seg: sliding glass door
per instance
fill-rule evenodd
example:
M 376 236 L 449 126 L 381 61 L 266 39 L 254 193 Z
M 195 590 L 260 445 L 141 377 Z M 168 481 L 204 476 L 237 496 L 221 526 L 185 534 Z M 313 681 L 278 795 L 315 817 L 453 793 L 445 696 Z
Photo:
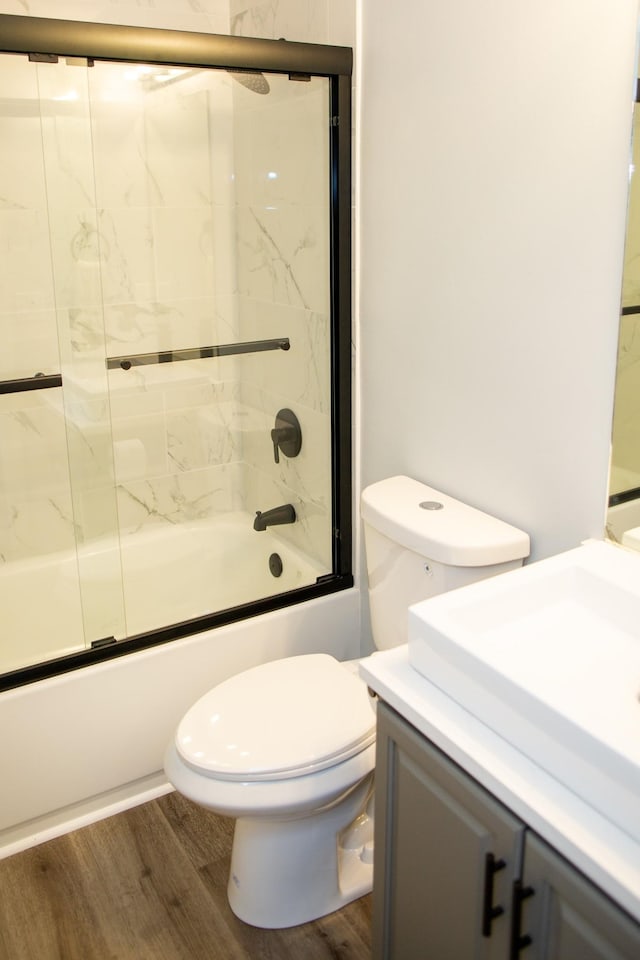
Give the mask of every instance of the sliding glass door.
M 11 611 L 11 628 L 0 648 L 0 673 L 81 651 L 102 649 L 132 638 L 179 635 L 262 609 L 261 602 L 344 579 L 345 559 L 337 549 L 337 474 L 349 429 L 337 438 L 348 357 L 338 363 L 340 302 L 348 302 L 337 286 L 336 95 L 329 75 L 76 56 L 0 54 L 0 246 L 0 337 L 0 604 Z

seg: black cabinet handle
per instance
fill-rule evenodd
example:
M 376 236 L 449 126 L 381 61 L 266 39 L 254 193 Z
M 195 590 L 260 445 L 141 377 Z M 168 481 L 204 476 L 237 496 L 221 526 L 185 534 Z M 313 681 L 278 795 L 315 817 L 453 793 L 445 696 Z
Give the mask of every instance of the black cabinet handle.
M 495 873 L 505 868 L 506 862 L 502 859 L 496 859 L 492 853 L 487 853 L 485 857 L 485 865 L 483 899 L 482 920 L 482 936 L 487 937 L 491 936 L 492 921 L 496 918 L 504 913 L 504 908 L 499 905 L 493 905 L 493 881 Z
M 532 943 L 532 939 L 530 935 L 526 934 L 522 935 L 520 931 L 522 916 L 522 904 L 524 900 L 532 896 L 536 891 L 530 886 L 523 886 L 522 881 L 518 879 L 513 882 L 512 909 L 512 915 L 509 960 L 519 960 L 520 951 Z

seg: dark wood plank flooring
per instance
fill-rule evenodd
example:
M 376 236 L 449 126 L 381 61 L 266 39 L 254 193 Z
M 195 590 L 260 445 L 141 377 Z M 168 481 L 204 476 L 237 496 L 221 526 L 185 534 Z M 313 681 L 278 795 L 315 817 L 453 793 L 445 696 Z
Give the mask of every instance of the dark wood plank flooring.
M 174 793 L 0 861 L 0 960 L 249 960 L 366 960 L 370 958 L 371 897 L 366 897 L 327 917 L 286 930 L 262 930 L 245 925 L 233 915 L 227 903 L 226 892 L 233 821 L 216 816 Z

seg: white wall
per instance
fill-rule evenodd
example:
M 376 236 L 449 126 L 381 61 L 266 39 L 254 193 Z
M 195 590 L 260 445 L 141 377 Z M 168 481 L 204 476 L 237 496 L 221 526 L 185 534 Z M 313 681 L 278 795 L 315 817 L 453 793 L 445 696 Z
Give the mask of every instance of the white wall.
M 534 559 L 553 554 L 603 532 L 621 278 L 634 73 L 637 0 L 545 0 L 534 4 L 518 0 L 429 2 L 370 0 L 364 5 L 361 59 L 361 295 L 363 483 L 405 472 L 529 531 Z

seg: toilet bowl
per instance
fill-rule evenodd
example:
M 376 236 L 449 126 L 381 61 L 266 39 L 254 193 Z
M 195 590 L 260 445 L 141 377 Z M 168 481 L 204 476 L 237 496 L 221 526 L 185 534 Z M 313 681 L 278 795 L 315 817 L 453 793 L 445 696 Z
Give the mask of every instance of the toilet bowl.
M 200 805 L 236 818 L 228 894 L 233 912 L 248 924 L 272 928 L 292 926 L 333 911 L 372 889 L 372 785 L 375 756 L 375 705 L 352 665 L 344 665 L 326 654 L 311 654 L 267 663 L 226 680 L 199 700 L 183 719 L 165 757 L 165 771 L 178 791 Z
M 358 672 L 358 662 L 341 663 L 326 654 L 307 654 L 256 666 L 214 687 L 187 712 L 166 752 L 165 769 L 169 780 L 183 795 L 212 810 L 236 818 L 228 890 L 229 904 L 236 915 L 249 924 L 270 928 L 293 926 L 322 916 L 371 891 L 373 878 L 373 774 L 375 758 L 375 706 Z M 393 477 L 363 490 L 362 503 L 372 628 L 375 646 L 382 649 L 406 642 L 407 608 L 415 602 L 519 566 L 530 548 L 527 534 L 407 477 Z

